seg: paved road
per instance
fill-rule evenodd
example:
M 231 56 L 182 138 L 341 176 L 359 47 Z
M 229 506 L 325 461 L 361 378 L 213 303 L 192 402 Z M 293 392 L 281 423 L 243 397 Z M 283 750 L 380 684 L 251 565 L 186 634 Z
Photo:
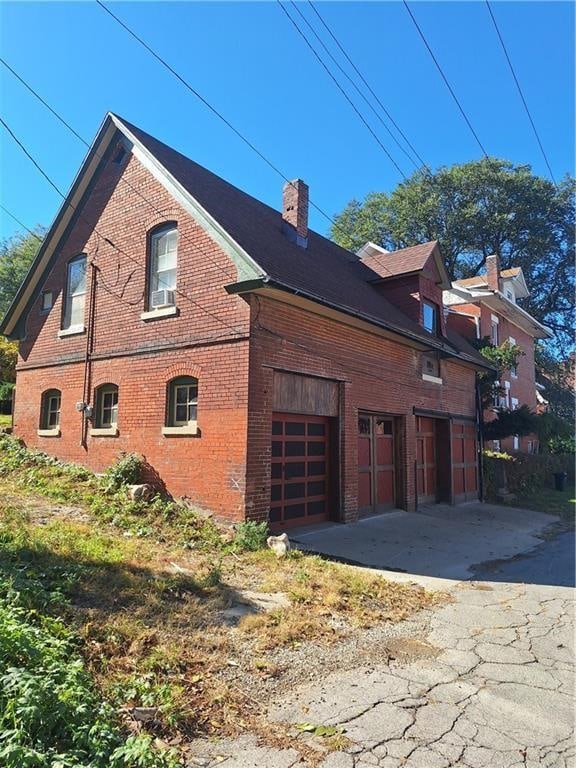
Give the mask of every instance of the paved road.
M 392 663 L 378 668 L 364 668 L 329 675 L 322 684 L 304 685 L 270 707 L 270 721 L 341 725 L 351 743 L 345 751 L 332 753 L 323 760 L 321 768 L 450 768 L 567 768 L 574 765 L 573 717 L 574 607 L 570 588 L 502 583 L 490 584 L 462 582 L 453 587 L 454 602 L 433 613 L 428 641 L 439 650 L 439 656 L 404 665 Z M 215 747 L 218 759 L 197 764 L 242 768 L 300 768 L 306 765 L 294 749 L 277 750 L 257 745 L 249 735 L 237 741 Z
M 524 555 L 505 561 L 485 564 L 474 570 L 475 578 L 511 582 L 527 582 L 560 586 L 575 586 L 576 576 L 575 549 L 575 535 L 573 530 L 561 533 L 552 540 L 546 541 Z

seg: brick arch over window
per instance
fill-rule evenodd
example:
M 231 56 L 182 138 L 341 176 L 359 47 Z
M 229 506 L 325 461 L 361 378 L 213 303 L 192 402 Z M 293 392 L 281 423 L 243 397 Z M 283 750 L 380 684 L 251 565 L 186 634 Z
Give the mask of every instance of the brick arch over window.
M 165 378 L 166 383 L 175 378 L 182 376 L 187 376 L 200 379 L 202 374 L 202 370 L 200 366 L 189 363 L 177 363 L 167 368 Z
M 198 409 L 199 387 L 199 379 L 194 376 L 184 375 L 171 378 L 166 385 L 166 401 L 165 426 L 170 429 L 192 428 L 196 430 Z

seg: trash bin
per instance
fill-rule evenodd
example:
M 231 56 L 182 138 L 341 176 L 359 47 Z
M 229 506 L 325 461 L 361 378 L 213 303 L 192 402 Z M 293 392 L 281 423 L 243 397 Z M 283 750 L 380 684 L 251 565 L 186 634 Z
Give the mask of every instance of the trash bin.
M 564 472 L 558 472 L 553 474 L 554 480 L 554 484 L 555 490 L 559 491 L 563 491 L 565 488 L 565 483 L 568 475 Z

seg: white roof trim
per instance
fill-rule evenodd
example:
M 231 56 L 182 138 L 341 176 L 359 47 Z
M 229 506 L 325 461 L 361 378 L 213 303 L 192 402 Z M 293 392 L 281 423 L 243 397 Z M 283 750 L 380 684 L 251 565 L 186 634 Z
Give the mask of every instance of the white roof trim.
M 164 167 L 151 151 L 147 149 L 115 114 L 109 113 L 110 118 L 116 126 L 134 145 L 133 152 L 135 156 L 141 162 L 175 199 L 217 243 L 233 261 L 238 270 L 238 281 L 264 277 L 265 273 L 257 263 L 201 205 Z
M 368 241 L 355 253 L 361 260 L 369 256 L 386 255 L 390 253 L 390 251 L 374 243 L 375 242 Z

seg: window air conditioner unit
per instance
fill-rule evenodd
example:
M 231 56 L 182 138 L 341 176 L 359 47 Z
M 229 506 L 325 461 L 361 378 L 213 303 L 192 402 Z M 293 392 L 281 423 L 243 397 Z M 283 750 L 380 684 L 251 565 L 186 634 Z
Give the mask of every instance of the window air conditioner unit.
M 155 309 L 173 306 L 175 305 L 175 291 L 173 290 L 164 289 L 162 290 L 153 291 L 151 295 L 151 308 Z

